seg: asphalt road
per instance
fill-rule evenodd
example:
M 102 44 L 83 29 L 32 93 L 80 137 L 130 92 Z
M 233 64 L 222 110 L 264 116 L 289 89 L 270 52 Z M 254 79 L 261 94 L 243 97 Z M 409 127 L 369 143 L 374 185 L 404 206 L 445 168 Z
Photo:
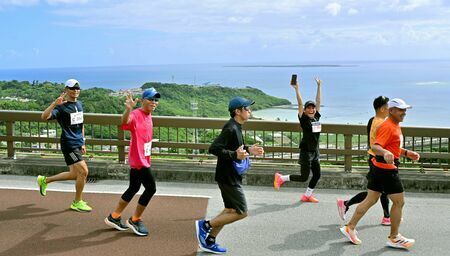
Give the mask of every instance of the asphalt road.
M 404 219 L 399 230 L 404 236 L 416 239 L 416 245 L 409 250 L 393 249 L 385 246 L 389 232 L 389 227 L 381 226 L 382 210 L 379 204 L 375 205 L 360 222 L 357 228 L 362 245 L 354 245 L 349 243 L 339 230 L 342 223 L 337 214 L 336 198 L 348 198 L 360 191 L 346 190 L 334 190 L 318 189 L 315 194 L 320 201 L 318 204 L 300 203 L 299 198 L 304 189 L 296 188 L 283 188 L 278 192 L 269 187 L 244 186 L 249 208 L 249 217 L 243 220 L 227 226 L 223 229 L 217 240 L 220 244 L 228 249 L 228 255 L 324 255 L 449 255 L 450 247 L 450 194 L 420 193 L 406 193 L 406 202 L 403 212 Z M 157 182 L 157 194 L 168 194 L 210 196 L 208 211 L 208 218 L 215 217 L 223 208 L 219 190 L 216 185 L 209 184 L 177 183 Z M 37 189 L 35 177 L 21 176 L 0 175 L 0 188 L 9 188 Z M 128 181 L 105 180 L 87 184 L 85 190 L 91 192 L 101 192 L 122 193 L 128 185 Z M 60 182 L 50 184 L 49 190 L 75 190 L 72 182 Z M 197 255 L 209 255 L 200 251 Z

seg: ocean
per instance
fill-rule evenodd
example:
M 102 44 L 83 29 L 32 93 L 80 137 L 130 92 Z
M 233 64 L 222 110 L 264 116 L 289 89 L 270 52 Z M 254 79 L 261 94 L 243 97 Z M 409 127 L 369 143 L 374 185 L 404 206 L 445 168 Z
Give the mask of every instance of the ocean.
M 257 88 L 270 95 L 287 99 L 296 104 L 294 91 L 289 84 L 291 74 L 298 74 L 303 100 L 315 99 L 316 87 L 314 77 L 318 76 L 322 81 L 322 104 L 321 111 L 323 123 L 358 124 L 365 124 L 373 114 L 372 100 L 381 94 L 391 98 L 400 97 L 413 106 L 407 113 L 403 126 L 440 127 L 450 127 L 450 60 L 428 60 L 426 61 L 370 61 L 287 63 L 225 64 L 198 64 L 135 66 L 27 69 L 0 69 L 0 80 L 39 81 L 63 82 L 69 78 L 74 78 L 80 81 L 83 88 L 100 87 L 116 90 L 140 87 L 144 82 L 169 82 L 202 86 L 214 84 L 230 87 L 252 87 Z M 297 105 L 254 111 L 255 116 L 268 120 L 297 121 Z

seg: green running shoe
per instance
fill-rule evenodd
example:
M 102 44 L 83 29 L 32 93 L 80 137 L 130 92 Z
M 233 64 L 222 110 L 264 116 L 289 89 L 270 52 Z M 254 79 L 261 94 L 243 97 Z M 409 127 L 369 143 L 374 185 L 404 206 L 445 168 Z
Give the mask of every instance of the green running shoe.
M 85 201 L 81 200 L 79 201 L 73 201 L 70 207 L 73 210 L 80 212 L 90 212 L 92 209 Z
M 46 177 L 44 176 L 39 175 L 37 178 L 37 182 L 39 186 L 40 192 L 40 193 L 42 196 L 46 196 L 46 191 L 48 184 L 46 182 Z

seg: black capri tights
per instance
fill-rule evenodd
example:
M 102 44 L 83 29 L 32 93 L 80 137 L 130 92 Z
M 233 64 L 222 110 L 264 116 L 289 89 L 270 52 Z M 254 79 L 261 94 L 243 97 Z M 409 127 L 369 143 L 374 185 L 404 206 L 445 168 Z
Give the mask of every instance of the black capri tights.
M 130 181 L 128 189 L 124 193 L 121 197 L 124 201 L 129 202 L 131 201 L 135 194 L 139 191 L 141 184 L 143 185 L 145 189 L 143 193 L 140 197 L 138 203 L 143 206 L 147 206 L 149 202 L 153 196 L 156 192 L 156 186 L 154 178 L 150 168 L 144 167 L 140 169 L 130 169 Z
M 290 175 L 290 180 L 292 181 L 301 182 L 305 182 L 308 178 L 311 171 L 312 173 L 312 177 L 309 183 L 308 187 L 312 189 L 314 189 L 321 176 L 319 156 L 320 155 L 318 151 L 314 151 L 310 152 L 305 151 L 300 153 L 300 157 L 299 160 L 301 175 Z

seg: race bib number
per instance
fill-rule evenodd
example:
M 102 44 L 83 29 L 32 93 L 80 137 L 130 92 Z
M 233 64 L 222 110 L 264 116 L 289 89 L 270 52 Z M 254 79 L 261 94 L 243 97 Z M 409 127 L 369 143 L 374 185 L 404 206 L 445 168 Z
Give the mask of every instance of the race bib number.
M 144 146 L 144 156 L 151 156 L 152 142 L 147 142 L 149 143 L 145 143 Z
M 83 112 L 77 112 L 75 113 L 71 113 L 70 116 L 71 121 L 71 125 L 74 125 L 83 123 Z
M 311 123 L 312 127 L 312 131 L 313 133 L 317 133 L 321 132 L 321 123 L 319 122 L 313 122 Z

